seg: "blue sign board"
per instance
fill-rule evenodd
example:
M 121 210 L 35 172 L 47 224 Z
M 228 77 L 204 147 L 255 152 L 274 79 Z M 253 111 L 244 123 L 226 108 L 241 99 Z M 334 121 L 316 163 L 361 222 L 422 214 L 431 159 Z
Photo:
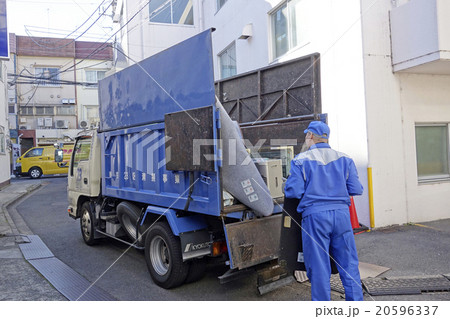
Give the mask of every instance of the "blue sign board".
M 8 59 L 9 57 L 9 43 L 8 39 L 7 22 L 6 0 L 0 0 L 0 59 Z

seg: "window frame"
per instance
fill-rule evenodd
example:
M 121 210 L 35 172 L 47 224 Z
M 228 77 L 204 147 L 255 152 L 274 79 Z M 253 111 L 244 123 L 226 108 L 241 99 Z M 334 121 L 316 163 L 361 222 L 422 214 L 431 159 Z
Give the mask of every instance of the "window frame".
M 446 181 L 450 181 L 450 122 L 434 122 L 426 123 L 420 122 L 422 123 L 415 123 L 414 128 L 414 139 L 415 147 L 416 165 L 416 169 L 417 179 L 419 184 L 424 184 L 438 182 Z M 447 160 L 447 169 L 448 173 L 421 176 L 419 175 L 418 158 L 417 140 L 416 127 L 446 127 L 446 136 Z
M 60 82 L 60 67 L 54 66 L 47 66 L 45 67 L 35 67 L 35 73 L 36 81 L 35 85 L 42 87 L 61 87 L 62 85 Z M 56 79 L 50 79 L 51 77 L 47 79 L 46 78 L 40 79 L 38 79 L 39 75 L 44 74 L 46 69 L 55 69 L 57 70 L 56 75 Z M 38 69 L 40 69 L 44 70 L 41 73 L 37 73 Z M 48 71 L 50 75 L 51 75 L 50 71 Z
M 84 161 L 88 161 L 90 157 L 90 153 L 92 152 L 92 142 L 93 144 L 92 136 L 84 136 L 78 138 L 75 143 L 71 157 L 71 163 L 70 168 L 71 166 L 70 176 L 74 176 L 74 170 L 78 167 L 79 163 Z M 88 144 L 88 143 L 83 143 L 88 140 L 89 142 L 89 152 L 87 155 L 87 158 L 80 159 L 76 160 L 78 150 L 82 148 L 80 145 L 84 144 Z
M 87 88 L 93 88 L 97 89 L 99 80 L 98 73 L 100 72 L 104 73 L 103 80 L 106 76 L 106 70 L 87 69 L 85 71 L 86 84 L 87 83 L 91 84 L 84 87 Z M 95 72 L 95 81 L 89 81 L 88 78 L 87 73 L 89 72 Z
M 68 105 L 58 105 L 56 108 L 56 114 L 59 115 L 67 115 L 65 116 L 72 115 L 76 115 L 75 105 L 70 105 L 70 104 Z M 60 112 L 64 109 L 72 110 L 69 112 Z
M 43 150 L 45 149 L 41 148 L 34 148 L 31 150 L 26 152 L 24 156 L 24 158 L 29 158 L 42 156 L 43 154 Z M 37 155 L 29 155 L 32 153 L 34 154 L 35 151 L 39 151 L 41 152 Z
M 219 66 L 219 77 L 222 81 L 222 79 L 226 79 L 231 77 L 237 75 L 237 58 L 236 41 L 234 41 L 230 43 L 230 44 L 217 54 Z M 234 55 L 235 65 L 235 67 L 236 73 L 226 77 L 223 76 L 222 71 L 222 66 L 221 61 L 222 61 L 221 57 L 231 49 L 233 46 L 234 48 L 235 57 Z
M 47 105 L 44 105 L 40 106 L 34 106 L 35 110 L 34 114 L 37 116 L 44 116 L 55 115 L 55 113 L 54 106 Z M 43 112 L 41 113 L 38 112 L 38 110 L 43 110 Z M 46 112 L 49 110 L 51 110 L 51 113 Z
M 282 57 L 292 51 L 303 46 L 309 42 L 307 41 L 299 41 L 297 38 L 297 42 L 295 46 L 293 44 L 292 32 L 291 27 L 292 27 L 291 10 L 290 2 L 294 2 L 296 1 L 300 2 L 303 0 L 282 0 L 278 5 L 268 12 L 269 26 L 270 28 L 269 37 L 270 50 L 269 50 L 272 62 Z M 273 20 L 274 15 L 284 7 L 286 7 L 287 12 L 286 17 L 287 20 L 286 25 L 287 47 L 287 51 L 277 56 L 276 51 L 276 38 L 274 33 L 275 31 Z
M 223 4 L 221 6 L 220 4 L 221 0 L 216 0 L 216 13 L 222 8 L 223 8 L 228 1 L 229 0 L 224 0 Z
M 192 24 L 186 24 L 174 23 L 173 2 L 177 0 L 168 0 L 166 1 L 170 1 L 170 18 L 171 22 L 166 22 L 152 21 L 151 18 L 151 13 L 153 12 L 150 12 L 151 8 L 149 5 L 149 13 L 148 22 L 151 24 L 172 25 L 175 26 L 194 27 L 195 27 L 195 21 L 194 14 L 195 16 L 194 4 L 194 0 L 188 0 L 191 2 L 192 6 Z

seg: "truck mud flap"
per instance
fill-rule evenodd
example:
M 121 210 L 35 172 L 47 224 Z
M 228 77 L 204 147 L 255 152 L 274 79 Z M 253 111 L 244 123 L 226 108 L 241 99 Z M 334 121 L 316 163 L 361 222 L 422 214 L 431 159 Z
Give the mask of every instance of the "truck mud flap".
M 279 255 L 281 224 L 282 214 L 274 215 L 273 216 L 243 221 L 224 225 L 228 244 L 230 263 L 231 269 L 242 269 L 263 263 L 272 260 L 277 259 Z
M 211 241 L 209 232 L 206 230 L 199 230 L 195 231 L 180 233 L 180 237 L 182 250 L 182 254 L 183 262 L 193 258 L 197 258 L 211 254 L 211 247 L 212 241 Z

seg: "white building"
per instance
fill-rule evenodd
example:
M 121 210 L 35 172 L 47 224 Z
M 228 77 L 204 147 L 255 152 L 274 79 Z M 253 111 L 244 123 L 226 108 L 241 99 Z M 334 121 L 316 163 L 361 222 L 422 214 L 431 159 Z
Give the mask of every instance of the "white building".
M 173 12 L 173 0 L 152 1 L 156 6 L 153 11 L 146 7 L 138 14 L 142 17 L 133 26 L 123 30 L 122 45 L 127 54 L 135 60 L 139 60 L 210 27 L 214 27 L 213 46 L 216 80 L 317 52 L 320 56 L 322 112 L 328 114 L 328 122 L 331 128 L 330 146 L 350 155 L 355 161 L 366 192 L 355 199 L 359 222 L 373 227 L 450 218 L 450 164 L 449 160 L 450 86 L 450 22 L 444 18 L 450 16 L 450 3 L 445 0 L 250 0 L 181 1 L 192 3 L 193 25 L 174 24 L 173 15 L 168 14 L 161 21 L 151 20 L 157 12 Z M 136 10 L 136 1 L 125 1 L 120 12 L 130 11 L 121 20 L 123 26 Z
M 10 139 L 9 132 L 8 109 L 8 98 L 7 87 L 6 66 L 6 62 L 0 60 L 0 188 L 10 183 Z

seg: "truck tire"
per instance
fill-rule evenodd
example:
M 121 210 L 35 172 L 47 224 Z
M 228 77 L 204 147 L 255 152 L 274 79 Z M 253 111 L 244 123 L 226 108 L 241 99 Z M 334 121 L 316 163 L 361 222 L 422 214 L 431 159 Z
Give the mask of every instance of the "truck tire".
M 83 239 L 87 245 L 94 245 L 97 241 L 95 238 L 95 219 L 94 214 L 91 209 L 91 206 L 88 200 L 82 204 L 80 218 L 80 226 Z
M 127 201 L 123 201 L 118 205 L 116 209 L 118 218 L 120 223 L 128 236 L 134 241 L 137 239 L 136 234 L 136 226 L 140 216 L 141 211 L 138 207 Z
M 28 171 L 29 177 L 33 179 L 37 179 L 41 177 L 42 175 L 42 170 L 38 167 L 33 167 Z
M 150 228 L 145 241 L 145 258 L 149 272 L 154 282 L 159 286 L 166 289 L 177 287 L 184 283 L 189 271 L 189 266 L 187 263 L 183 263 L 182 259 L 181 244 L 179 238 L 174 235 L 167 223 L 159 222 Z
M 184 283 L 188 284 L 189 283 L 195 282 L 201 279 L 205 274 L 206 269 L 207 265 L 205 257 L 201 259 L 195 259 L 189 262 L 189 269 L 188 274 Z

